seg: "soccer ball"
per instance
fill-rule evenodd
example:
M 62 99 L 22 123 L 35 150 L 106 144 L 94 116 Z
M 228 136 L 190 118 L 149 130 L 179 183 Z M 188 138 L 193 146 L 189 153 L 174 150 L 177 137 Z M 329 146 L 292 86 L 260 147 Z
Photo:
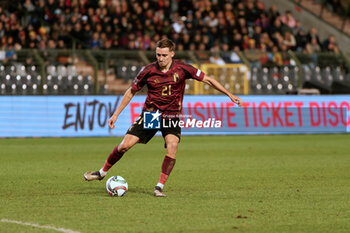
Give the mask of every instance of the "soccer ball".
M 106 189 L 109 195 L 112 196 L 118 196 L 120 197 L 125 195 L 128 189 L 128 185 L 126 181 L 123 177 L 119 176 L 111 176 L 106 182 Z

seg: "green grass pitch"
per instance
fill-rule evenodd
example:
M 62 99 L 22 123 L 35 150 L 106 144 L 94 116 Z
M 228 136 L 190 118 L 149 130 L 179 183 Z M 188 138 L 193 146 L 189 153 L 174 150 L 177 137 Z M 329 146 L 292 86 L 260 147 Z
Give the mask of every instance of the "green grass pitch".
M 350 135 L 337 134 L 335 135 L 273 135 L 251 136 L 183 136 L 178 152 L 176 165 L 165 187 L 166 198 L 156 198 L 152 196 L 153 189 L 158 180 L 161 164 L 165 153 L 162 137 L 155 137 L 148 145 L 137 145 L 128 152 L 117 165 L 112 168 L 107 176 L 120 175 L 126 179 L 129 185 L 129 192 L 123 197 L 110 197 L 105 190 L 105 180 L 101 181 L 87 182 L 82 179 L 85 171 L 100 169 L 113 147 L 120 142 L 122 138 L 60 138 L 28 139 L 0 139 L 0 220 L 6 219 L 65 228 L 83 233 L 136 232 L 256 232 L 262 233 L 331 232 L 350 232 Z M 53 230 L 43 229 L 0 221 L 0 232 L 56 232 Z

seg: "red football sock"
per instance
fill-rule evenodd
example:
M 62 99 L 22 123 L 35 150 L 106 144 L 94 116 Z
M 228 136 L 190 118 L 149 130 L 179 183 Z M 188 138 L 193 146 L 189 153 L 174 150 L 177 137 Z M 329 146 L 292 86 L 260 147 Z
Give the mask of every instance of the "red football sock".
M 164 184 L 165 184 L 166 180 L 167 182 L 168 177 L 169 176 L 163 173 L 162 172 L 159 179 L 159 183 Z
M 118 149 L 119 145 L 117 146 L 116 146 L 110 154 L 106 161 L 105 162 L 104 166 L 103 167 L 103 171 L 106 172 L 118 161 L 121 159 L 124 153 L 118 151 Z
M 168 156 L 165 156 L 163 162 L 161 170 L 161 174 L 159 179 L 159 183 L 163 184 L 167 181 L 168 177 L 170 174 L 175 164 L 176 160 Z

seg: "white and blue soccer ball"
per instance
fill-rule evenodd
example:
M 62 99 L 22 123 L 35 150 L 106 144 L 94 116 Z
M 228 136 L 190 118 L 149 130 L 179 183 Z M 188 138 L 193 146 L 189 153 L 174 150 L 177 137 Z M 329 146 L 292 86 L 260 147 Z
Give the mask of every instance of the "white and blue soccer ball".
M 125 195 L 128 189 L 128 185 L 126 181 L 123 177 L 119 176 L 111 176 L 106 182 L 106 189 L 109 195 L 112 196 L 118 196 L 120 197 Z

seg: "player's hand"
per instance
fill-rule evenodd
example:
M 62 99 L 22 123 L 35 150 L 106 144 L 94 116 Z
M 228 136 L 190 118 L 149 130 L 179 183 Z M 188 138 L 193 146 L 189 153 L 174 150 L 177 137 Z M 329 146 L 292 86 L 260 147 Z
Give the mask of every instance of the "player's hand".
M 243 102 L 242 101 L 240 97 L 234 95 L 230 95 L 230 99 L 240 107 L 241 107 Z
M 118 118 L 114 115 L 108 120 L 108 124 L 111 129 L 114 129 L 115 127 L 115 123 L 117 119 Z

